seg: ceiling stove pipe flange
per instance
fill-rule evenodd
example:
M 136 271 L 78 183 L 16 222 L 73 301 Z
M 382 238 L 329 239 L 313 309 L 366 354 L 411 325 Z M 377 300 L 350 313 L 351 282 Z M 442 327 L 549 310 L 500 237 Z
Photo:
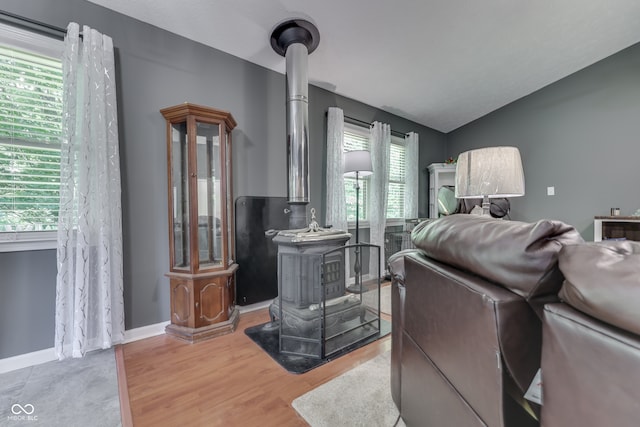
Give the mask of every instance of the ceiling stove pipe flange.
M 275 52 L 286 58 L 287 118 L 287 148 L 288 202 L 290 206 L 289 229 L 298 229 L 307 227 L 306 206 L 309 202 L 309 156 L 308 147 L 309 143 L 308 122 L 308 55 L 314 51 L 318 45 L 320 38 L 318 29 L 314 24 L 302 19 L 291 19 L 276 26 L 271 35 L 271 45 Z

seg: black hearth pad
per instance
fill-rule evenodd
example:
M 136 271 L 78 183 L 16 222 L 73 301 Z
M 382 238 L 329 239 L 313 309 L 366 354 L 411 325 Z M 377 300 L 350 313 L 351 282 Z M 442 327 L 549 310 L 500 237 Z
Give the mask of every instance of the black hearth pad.
M 254 326 L 245 329 L 245 334 L 250 338 L 266 352 L 288 372 L 296 374 L 301 374 L 323 365 L 344 355 L 356 349 L 373 342 L 389 334 L 391 330 L 391 323 L 381 318 L 380 332 L 366 339 L 353 344 L 333 354 L 329 357 L 321 359 L 279 353 L 279 332 L 278 328 L 273 329 L 265 328 L 268 323 Z

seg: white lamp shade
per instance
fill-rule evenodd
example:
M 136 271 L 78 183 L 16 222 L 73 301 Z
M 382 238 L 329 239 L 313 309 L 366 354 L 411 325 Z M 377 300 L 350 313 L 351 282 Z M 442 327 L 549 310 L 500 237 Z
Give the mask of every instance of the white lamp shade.
M 515 147 L 503 147 L 490 147 L 467 151 L 460 154 L 457 160 L 455 194 L 455 198 L 477 198 L 486 196 L 490 198 L 515 197 L 525 195 L 525 189 L 524 174 L 519 150 Z
M 372 174 L 372 164 L 370 152 L 365 150 L 356 150 L 352 151 L 344 152 L 344 176 L 351 177 L 355 177 L 357 172 L 359 177 L 367 176 Z

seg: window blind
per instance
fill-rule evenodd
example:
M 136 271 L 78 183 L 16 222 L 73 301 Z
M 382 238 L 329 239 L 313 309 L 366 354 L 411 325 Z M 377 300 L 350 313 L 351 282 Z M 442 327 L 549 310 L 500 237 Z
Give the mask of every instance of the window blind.
M 60 140 L 62 129 L 62 99 L 63 87 L 61 61 L 5 45 L 0 45 L 0 231 L 32 231 L 56 229 L 60 186 Z
M 400 219 L 404 218 L 405 182 L 406 178 L 406 160 L 404 141 L 397 137 L 393 136 L 390 148 L 390 161 L 389 179 L 386 216 L 387 219 Z M 370 150 L 368 131 L 364 129 L 362 133 L 345 129 L 343 143 L 343 148 L 344 152 L 356 150 Z M 345 189 L 347 213 L 347 217 L 348 221 L 355 221 L 356 203 L 355 178 L 351 178 L 345 177 Z M 368 186 L 369 176 L 360 180 L 360 197 L 359 218 L 362 222 L 368 220 L 368 214 L 367 210 L 369 193 Z
M 404 218 L 405 181 L 406 177 L 406 165 L 405 148 L 403 144 L 392 143 L 390 146 L 390 164 L 389 175 L 388 196 L 386 214 L 387 218 L 397 219 Z
M 352 132 L 345 129 L 343 139 L 343 152 L 358 150 L 369 150 L 368 134 Z M 356 182 L 355 178 L 345 177 L 345 190 L 347 217 L 347 221 L 355 221 L 356 217 L 356 203 L 357 203 L 355 186 Z M 359 195 L 360 202 L 358 214 L 360 222 L 368 219 L 367 207 L 368 205 L 368 177 L 359 179 L 360 190 Z

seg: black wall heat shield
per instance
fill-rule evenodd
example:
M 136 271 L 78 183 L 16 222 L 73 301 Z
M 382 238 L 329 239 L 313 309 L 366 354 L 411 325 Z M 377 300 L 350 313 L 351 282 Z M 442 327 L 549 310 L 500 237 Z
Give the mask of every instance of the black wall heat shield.
M 236 303 L 241 306 L 273 299 L 278 296 L 277 259 L 278 246 L 272 242 L 272 237 L 265 236 L 265 231 L 273 229 L 278 230 L 288 229 L 289 218 L 284 210 L 289 208 L 287 197 L 263 197 L 243 196 L 237 198 L 235 204 L 235 227 L 236 257 L 239 268 L 236 274 Z

